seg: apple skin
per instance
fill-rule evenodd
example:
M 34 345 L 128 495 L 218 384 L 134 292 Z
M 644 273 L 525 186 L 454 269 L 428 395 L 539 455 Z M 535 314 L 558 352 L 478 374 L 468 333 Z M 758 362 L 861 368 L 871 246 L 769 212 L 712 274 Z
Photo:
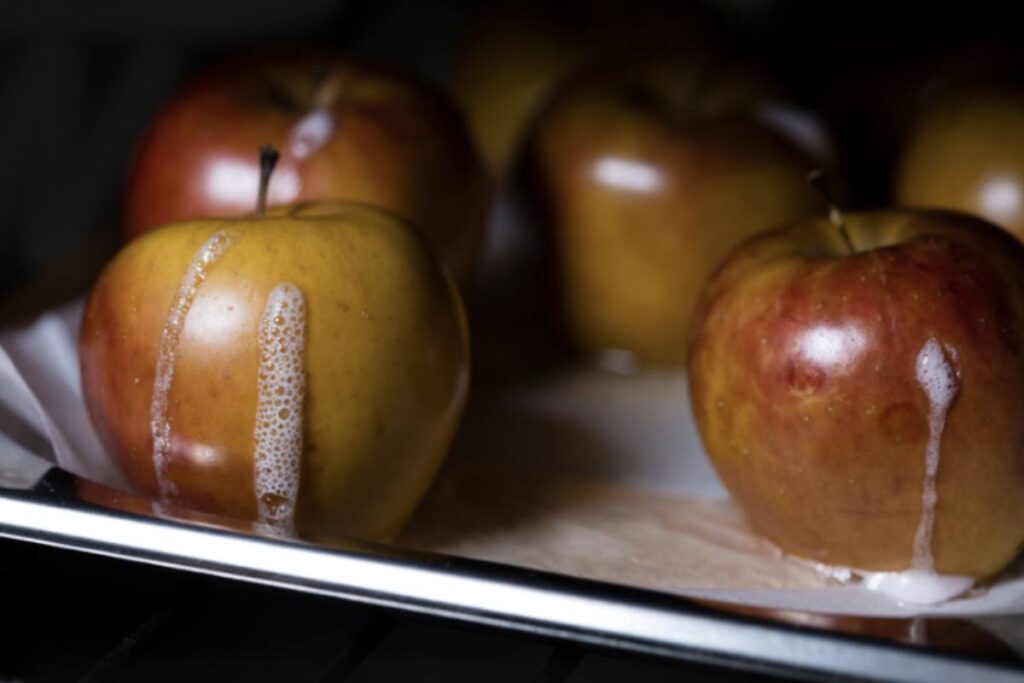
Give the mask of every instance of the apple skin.
M 589 355 L 609 349 L 627 350 L 645 364 L 682 366 L 686 362 L 689 333 L 698 293 L 705 278 L 734 245 L 759 231 L 822 210 L 824 201 L 806 179 L 813 164 L 784 137 L 756 120 L 752 110 L 769 97 L 762 83 L 738 70 L 705 71 L 698 63 L 648 60 L 595 68 L 564 89 L 539 118 L 532 142 L 534 182 L 550 236 L 562 323 L 572 346 Z
M 913 128 L 898 166 L 895 193 L 896 202 L 902 206 L 951 209 L 972 213 L 1004 228 L 1024 240 L 1024 93 L 1002 90 L 987 89 L 967 93 L 951 94 L 926 110 Z
M 464 112 L 492 179 L 505 180 L 515 169 L 532 121 L 562 81 L 589 65 L 610 57 L 627 55 L 654 45 L 707 45 L 708 20 L 691 5 L 663 0 L 610 0 L 583 2 L 575 0 L 518 0 L 514 2 L 485 3 L 472 19 L 467 38 L 458 50 L 452 81 L 452 93 Z
M 210 268 L 184 321 L 167 414 L 174 434 L 166 472 L 179 491 L 169 503 L 243 519 L 256 518 L 253 445 L 259 359 L 257 333 L 268 292 L 281 281 L 297 284 L 306 300 L 304 436 L 296 525 L 303 537 L 385 539 L 394 534 L 422 496 L 447 450 L 465 402 L 468 384 L 468 348 L 466 324 L 459 294 L 420 236 L 395 216 L 369 206 L 323 203 L 274 210 L 266 218 L 199 220 L 174 224 L 146 234 L 123 248 L 107 266 L 89 296 L 80 337 L 80 357 L 84 394 L 94 425 L 124 474 L 138 491 L 155 497 L 159 491 L 153 459 L 150 411 L 158 352 L 168 315 L 183 276 L 198 248 L 218 229 L 232 230 L 238 239 Z
M 282 205 L 313 200 L 343 200 L 377 205 L 403 217 L 422 230 L 460 284 L 466 281 L 475 264 L 480 250 L 489 197 L 489 183 L 460 114 L 443 96 L 404 74 L 334 55 L 256 56 L 217 66 L 195 77 L 160 111 L 143 139 L 127 183 L 124 229 L 130 238 L 169 222 L 202 217 L 243 215 L 251 211 L 259 180 L 259 164 L 254 152 L 260 145 L 271 144 L 282 153 L 269 189 L 269 204 Z
M 876 571 L 904 570 L 911 565 L 914 537 L 920 518 L 930 404 L 916 377 L 916 357 L 930 337 L 955 350 L 960 387 L 942 430 L 932 551 L 938 573 L 989 577 L 1015 557 L 1024 539 L 1024 364 L 1024 248 L 1004 232 L 980 219 L 953 212 L 896 210 L 851 214 L 844 218 L 857 253 L 849 255 L 835 228 L 826 219 L 809 220 L 753 238 L 736 250 L 711 277 L 703 292 L 692 343 L 689 370 L 692 404 L 704 445 L 722 479 L 752 524 L 787 551 L 820 562 Z

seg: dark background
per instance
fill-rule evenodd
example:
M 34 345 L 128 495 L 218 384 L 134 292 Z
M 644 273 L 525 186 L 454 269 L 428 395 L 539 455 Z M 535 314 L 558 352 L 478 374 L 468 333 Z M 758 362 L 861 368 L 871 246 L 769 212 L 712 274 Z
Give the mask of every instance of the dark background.
M 135 143 L 157 106 L 195 69 L 226 54 L 299 44 L 338 48 L 408 66 L 443 88 L 469 21 L 486 4 L 457 0 L 251 0 L 131 2 L 127 0 L 5 0 L 0 6 L 0 132 L 4 160 L 0 165 L 0 314 L 25 308 L 26 302 L 65 297 L 85 288 L 101 262 L 118 244 L 120 186 Z M 886 204 L 890 160 L 915 99 L 936 74 L 972 81 L 1013 78 L 1017 61 L 1015 44 L 1022 12 L 1009 3 L 770 0 L 705 0 L 694 5 L 708 17 L 708 36 L 763 67 L 786 87 L 795 101 L 822 112 L 837 138 L 849 182 L 852 207 Z M 565 22 L 573 22 L 572 1 L 541 3 Z M 638 11 L 657 12 L 657 3 L 631 3 Z

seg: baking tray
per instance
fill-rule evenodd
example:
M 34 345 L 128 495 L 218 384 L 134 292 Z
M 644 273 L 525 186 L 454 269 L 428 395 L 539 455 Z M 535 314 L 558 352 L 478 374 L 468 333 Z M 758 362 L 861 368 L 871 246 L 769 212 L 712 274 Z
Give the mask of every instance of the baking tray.
M 357 542 L 329 547 L 254 534 L 238 522 L 172 507 L 85 481 L 20 452 L 0 453 L 0 536 L 134 561 L 452 619 L 657 656 L 702 661 L 801 678 L 846 677 L 902 681 L 995 681 L 1024 680 L 1024 672 L 1015 662 L 994 661 L 729 614 L 671 595 L 509 566 Z

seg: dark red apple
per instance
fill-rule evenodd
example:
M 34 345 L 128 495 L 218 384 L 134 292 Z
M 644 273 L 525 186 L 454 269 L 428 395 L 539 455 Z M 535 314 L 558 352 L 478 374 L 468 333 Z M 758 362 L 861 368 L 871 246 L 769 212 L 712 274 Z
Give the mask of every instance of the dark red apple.
M 340 200 L 372 204 L 398 214 L 422 230 L 459 281 L 464 281 L 474 265 L 481 242 L 489 193 L 482 166 L 458 112 L 439 94 L 409 76 L 342 57 L 301 55 L 254 57 L 217 66 L 190 81 L 158 115 L 143 141 L 128 182 L 125 218 L 126 231 L 131 237 L 172 221 L 204 217 L 236 216 L 251 212 L 260 171 L 253 149 L 271 143 L 282 152 L 268 195 L 271 206 L 310 200 Z

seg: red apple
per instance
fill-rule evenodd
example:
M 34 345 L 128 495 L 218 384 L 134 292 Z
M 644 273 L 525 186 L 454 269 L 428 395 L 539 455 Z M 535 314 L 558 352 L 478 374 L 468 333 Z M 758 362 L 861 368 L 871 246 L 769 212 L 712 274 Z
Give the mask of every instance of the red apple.
M 258 183 L 260 166 L 252 151 L 262 144 L 272 144 L 282 152 L 268 195 L 272 206 L 310 200 L 341 200 L 372 204 L 396 213 L 422 230 L 458 280 L 464 281 L 474 265 L 481 242 L 489 191 L 481 164 L 459 114 L 440 94 L 403 74 L 337 56 L 256 57 L 220 65 L 197 76 L 180 91 L 157 116 L 142 143 L 127 188 L 125 227 L 131 237 L 172 221 L 204 217 L 237 216 L 251 211 Z
M 597 66 L 565 86 L 539 117 L 532 142 L 535 182 L 547 221 L 553 249 L 561 314 L 571 343 L 586 354 L 620 349 L 649 364 L 684 365 L 692 317 L 701 283 L 732 247 L 757 232 L 822 209 L 822 199 L 805 178 L 814 164 L 795 144 L 758 118 L 772 90 L 743 69 L 705 64 L 698 60 L 652 57 Z
M 893 211 L 850 214 L 844 218 L 852 251 L 827 219 L 808 220 L 752 238 L 731 254 L 706 284 L 694 328 L 689 365 L 692 403 L 704 444 L 725 484 L 753 524 L 787 551 L 821 562 L 874 571 L 920 570 L 971 577 L 989 577 L 1013 559 L 1024 541 L 1024 263 L 1024 247 L 996 227 L 967 215 L 941 211 Z

